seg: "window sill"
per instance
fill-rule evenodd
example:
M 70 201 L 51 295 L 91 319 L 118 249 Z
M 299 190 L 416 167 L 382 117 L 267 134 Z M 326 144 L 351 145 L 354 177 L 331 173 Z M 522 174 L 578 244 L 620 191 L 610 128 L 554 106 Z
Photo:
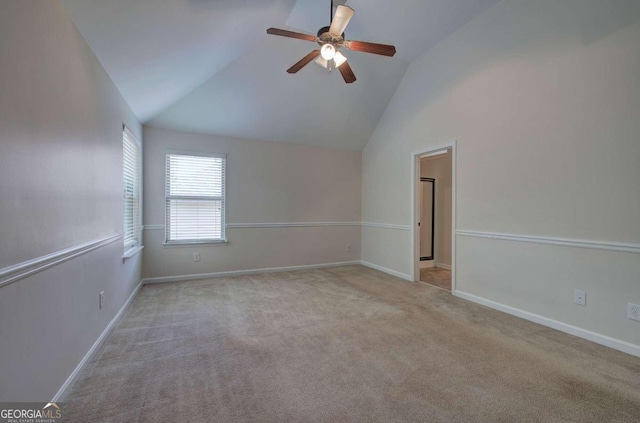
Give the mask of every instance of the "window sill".
M 167 242 L 163 243 L 163 248 L 171 248 L 175 247 L 179 248 L 184 247 L 209 246 L 214 246 L 227 245 L 229 241 L 225 240 L 205 240 L 203 241 L 190 241 L 192 242 L 187 241 L 181 242 L 182 241 L 172 242 Z
M 125 261 L 130 258 L 131 258 L 140 252 L 144 247 L 145 246 L 136 246 L 138 247 L 134 247 L 126 251 L 125 252 L 123 255 L 123 261 Z

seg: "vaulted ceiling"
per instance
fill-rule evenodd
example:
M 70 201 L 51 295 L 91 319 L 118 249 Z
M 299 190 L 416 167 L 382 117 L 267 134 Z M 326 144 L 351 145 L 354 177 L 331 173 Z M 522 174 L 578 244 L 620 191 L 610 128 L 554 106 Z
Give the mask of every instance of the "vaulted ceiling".
M 346 38 L 396 45 L 397 55 L 391 58 L 350 51 L 344 51 L 358 79 L 351 85 L 345 84 L 338 72 L 330 72 L 312 63 L 294 75 L 287 74 L 286 69 L 316 47 L 314 43 L 266 35 L 266 28 L 275 27 L 313 34 L 321 27 L 329 24 L 330 0 L 61 0 L 76 25 L 134 112 L 143 123 L 174 129 L 262 140 L 282 141 L 358 150 L 364 147 L 411 61 L 418 57 L 445 37 L 499 0 L 349 0 L 347 4 L 357 12 L 346 30 Z

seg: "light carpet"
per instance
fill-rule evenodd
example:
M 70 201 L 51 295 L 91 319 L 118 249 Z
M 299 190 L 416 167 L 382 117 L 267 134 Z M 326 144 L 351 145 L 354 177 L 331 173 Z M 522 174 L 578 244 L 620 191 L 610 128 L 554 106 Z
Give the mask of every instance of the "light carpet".
M 424 284 L 407 282 L 361 266 L 274 273 L 144 286 L 124 317 L 66 398 L 63 410 L 68 422 L 487 422 L 638 422 L 640 418 L 640 359 L 459 299 L 444 291 Z

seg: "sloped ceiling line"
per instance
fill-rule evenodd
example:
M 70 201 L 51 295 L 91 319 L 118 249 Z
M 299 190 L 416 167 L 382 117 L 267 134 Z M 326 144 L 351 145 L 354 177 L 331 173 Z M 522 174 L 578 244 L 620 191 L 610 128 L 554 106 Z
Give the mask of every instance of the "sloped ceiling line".
M 363 148 L 411 62 L 443 38 L 498 0 L 348 0 L 357 13 L 347 29 L 349 38 L 397 45 L 398 53 L 393 59 L 350 51 L 345 53 L 359 80 L 347 87 L 337 72 L 331 74 L 318 66 L 308 66 L 295 75 L 288 75 L 285 70 L 314 48 L 313 43 L 266 36 L 265 29 L 273 26 L 311 33 L 329 24 L 328 2 L 315 0 L 61 0 L 76 25 L 132 109 L 143 123 L 174 129 L 261 140 L 279 141 L 358 150 Z

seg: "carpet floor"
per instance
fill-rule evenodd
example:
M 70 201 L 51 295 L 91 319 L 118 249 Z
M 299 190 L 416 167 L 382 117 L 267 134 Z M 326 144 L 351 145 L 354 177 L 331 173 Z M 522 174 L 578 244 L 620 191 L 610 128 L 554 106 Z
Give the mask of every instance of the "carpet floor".
M 144 286 L 125 315 L 63 402 L 66 421 L 87 422 L 548 422 L 638 422 L 640 418 L 640 359 L 455 297 L 444 291 L 425 284 L 413 284 L 361 266 L 276 273 Z

